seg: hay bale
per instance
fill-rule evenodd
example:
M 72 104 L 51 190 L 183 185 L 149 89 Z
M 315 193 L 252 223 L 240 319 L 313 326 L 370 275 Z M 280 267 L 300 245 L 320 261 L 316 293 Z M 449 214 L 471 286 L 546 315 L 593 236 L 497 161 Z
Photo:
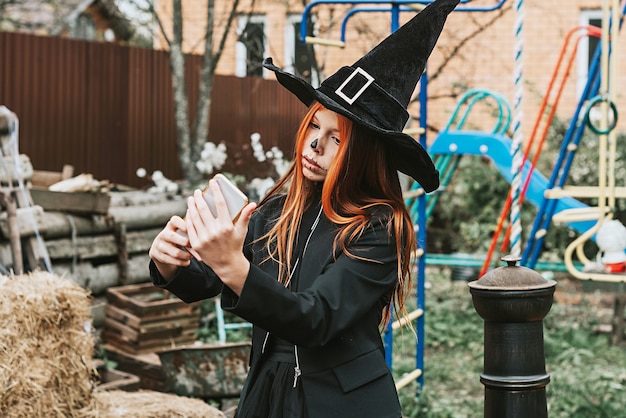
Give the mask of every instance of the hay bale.
M 95 393 L 99 412 L 97 416 L 101 418 L 216 418 L 226 418 L 223 413 L 207 404 L 202 400 L 153 391 L 126 392 L 122 391 L 106 391 Z
M 95 369 L 93 360 L 94 338 L 90 332 L 91 308 L 88 292 L 69 279 L 45 272 L 35 272 L 30 274 L 10 277 L 0 276 L 0 376 L 0 417 L 92 417 L 95 405 L 92 394 L 95 383 Z
M 15 276 L 0 276 L 0 379 L 0 418 L 119 418 L 169 418 L 184 417 L 223 418 L 224 414 L 200 400 L 157 392 L 96 391 L 97 375 L 97 362 L 93 359 L 95 339 L 91 332 L 91 305 L 89 292 L 70 279 L 45 272 L 35 272 L 27 275 Z

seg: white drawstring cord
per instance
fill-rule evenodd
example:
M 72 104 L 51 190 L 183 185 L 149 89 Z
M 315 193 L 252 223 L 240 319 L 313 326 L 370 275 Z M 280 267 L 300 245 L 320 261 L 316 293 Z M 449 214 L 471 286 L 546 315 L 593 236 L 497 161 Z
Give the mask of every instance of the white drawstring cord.
M 294 379 L 293 388 L 296 388 L 297 384 L 298 377 L 301 375 L 301 369 L 300 369 L 298 353 L 297 345 L 294 345 L 295 361 L 294 375 Z

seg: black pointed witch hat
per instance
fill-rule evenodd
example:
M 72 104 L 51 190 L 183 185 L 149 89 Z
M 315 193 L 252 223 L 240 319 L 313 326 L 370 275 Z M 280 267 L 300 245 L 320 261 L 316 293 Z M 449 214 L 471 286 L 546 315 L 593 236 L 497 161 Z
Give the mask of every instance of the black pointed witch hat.
M 439 187 L 439 174 L 426 150 L 412 137 L 402 132 L 409 117 L 407 107 L 417 84 L 425 68 L 426 62 L 438 39 L 448 15 L 461 0 L 436 0 L 352 65 L 343 67 L 326 79 L 317 90 L 304 80 L 282 70 L 274 65 L 270 57 L 263 62 L 264 67 L 275 72 L 279 82 L 309 107 L 316 100 L 327 108 L 345 116 L 354 122 L 375 132 L 381 140 L 388 141 L 397 169 L 413 178 L 429 193 Z

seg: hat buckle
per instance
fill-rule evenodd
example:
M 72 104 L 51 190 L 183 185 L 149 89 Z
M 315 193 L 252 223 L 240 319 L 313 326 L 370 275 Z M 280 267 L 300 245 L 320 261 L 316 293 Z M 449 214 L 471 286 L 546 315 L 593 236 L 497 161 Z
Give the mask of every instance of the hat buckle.
M 373 77 L 360 67 L 357 67 L 335 91 L 335 94 L 340 97 L 344 100 L 351 106 L 363 93 L 374 81 L 374 77 Z M 362 75 L 367 81 L 365 83 L 352 97 L 348 97 L 343 91 L 343 90 L 354 77 L 358 74 Z

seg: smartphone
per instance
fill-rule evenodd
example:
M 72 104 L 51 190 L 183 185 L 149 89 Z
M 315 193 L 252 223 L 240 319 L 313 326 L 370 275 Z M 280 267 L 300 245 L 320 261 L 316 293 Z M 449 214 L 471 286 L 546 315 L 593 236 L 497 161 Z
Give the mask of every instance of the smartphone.
M 230 216 L 233 223 L 237 220 L 243 208 L 247 205 L 248 201 L 247 196 L 237 188 L 235 184 L 231 182 L 228 178 L 221 174 L 217 174 L 212 178 L 216 180 L 225 199 Z M 212 193 L 208 184 L 203 191 L 203 196 L 208 205 L 211 212 L 216 217 L 217 211 Z M 177 233 L 182 236 L 187 237 L 186 233 L 180 230 L 176 230 Z
M 213 178 L 218 184 L 223 195 L 232 221 L 236 222 L 243 208 L 247 205 L 248 201 L 247 196 L 242 192 L 238 188 L 235 184 L 230 181 L 227 177 L 222 174 L 216 174 Z M 203 191 L 203 196 L 209 207 L 213 215 L 217 216 L 217 211 L 214 200 L 213 194 L 208 185 Z

